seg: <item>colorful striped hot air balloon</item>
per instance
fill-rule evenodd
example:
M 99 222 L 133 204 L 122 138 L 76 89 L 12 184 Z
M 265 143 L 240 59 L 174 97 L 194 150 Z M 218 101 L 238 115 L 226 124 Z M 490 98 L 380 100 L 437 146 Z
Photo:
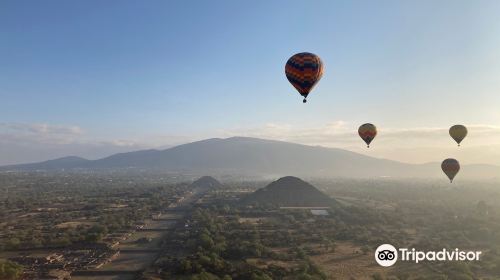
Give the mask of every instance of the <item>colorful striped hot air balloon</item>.
M 376 136 L 377 134 L 377 130 L 376 126 L 370 123 L 365 123 L 359 127 L 358 132 L 359 135 L 364 141 L 367 145 L 368 149 L 370 146 L 370 144 Z
M 285 69 L 285 73 L 288 80 L 304 98 L 303 100 L 304 104 L 308 95 L 313 88 L 318 82 L 321 78 L 323 74 L 323 64 L 321 60 L 317 55 L 306 52 L 298 53 L 289 58 L 286 64 Z
M 460 165 L 458 161 L 455 159 L 449 158 L 447 159 L 446 159 L 442 162 L 441 167 L 443 171 L 447 176 L 450 180 L 450 183 L 453 182 L 454 177 L 456 176 L 460 169 Z
M 449 133 L 452 138 L 457 142 L 458 146 L 460 146 L 460 144 L 465 137 L 466 137 L 468 132 L 466 127 L 462 125 L 454 125 L 449 129 Z

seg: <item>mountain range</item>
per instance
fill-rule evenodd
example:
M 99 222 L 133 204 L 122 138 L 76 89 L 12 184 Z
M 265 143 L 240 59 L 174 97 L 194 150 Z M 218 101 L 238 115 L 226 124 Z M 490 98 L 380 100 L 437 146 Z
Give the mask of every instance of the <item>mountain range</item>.
M 315 177 L 380 177 L 384 176 L 393 177 L 420 177 L 425 178 L 443 176 L 440 167 L 440 163 L 412 164 L 372 157 L 341 149 L 297 144 L 287 142 L 244 137 L 233 137 L 224 139 L 216 138 L 189 143 L 162 150 L 144 150 L 117 154 L 97 160 L 88 160 L 83 158 L 71 156 L 37 163 L 14 165 L 0 167 L 0 171 L 68 170 L 77 170 L 136 169 L 141 170 L 145 169 L 172 172 L 204 174 L 218 174 L 264 176 L 283 176 L 291 174 L 298 176 Z M 500 171 L 500 167 L 492 165 L 464 165 L 457 177 L 472 178 L 498 178 Z

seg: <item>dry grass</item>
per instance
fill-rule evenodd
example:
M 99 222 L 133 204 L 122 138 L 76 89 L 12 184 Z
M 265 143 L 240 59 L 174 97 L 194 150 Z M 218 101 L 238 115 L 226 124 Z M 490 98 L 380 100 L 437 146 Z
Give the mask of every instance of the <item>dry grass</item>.
M 239 218 L 238 222 L 241 223 L 246 223 L 254 225 L 260 224 L 266 220 L 266 218 L 264 217 L 260 217 L 256 218 Z

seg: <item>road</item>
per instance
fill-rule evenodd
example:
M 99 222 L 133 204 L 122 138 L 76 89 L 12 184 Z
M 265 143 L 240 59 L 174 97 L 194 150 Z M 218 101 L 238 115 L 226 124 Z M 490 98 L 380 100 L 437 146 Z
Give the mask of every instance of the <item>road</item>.
M 94 270 L 76 271 L 72 273 L 72 279 L 79 280 L 123 280 L 134 279 L 153 264 L 158 257 L 160 252 L 159 248 L 162 241 L 170 229 L 173 229 L 177 222 L 181 221 L 190 211 L 195 203 L 206 191 L 202 190 L 196 190 L 191 193 L 187 193 L 183 199 L 177 203 L 164 210 L 160 218 L 153 220 L 152 219 L 144 221 L 146 225 L 143 230 L 137 230 L 126 240 L 117 245 L 116 249 L 120 250 L 120 254 L 117 258 L 100 268 Z M 136 242 L 143 237 L 150 238 L 150 242 L 144 243 Z

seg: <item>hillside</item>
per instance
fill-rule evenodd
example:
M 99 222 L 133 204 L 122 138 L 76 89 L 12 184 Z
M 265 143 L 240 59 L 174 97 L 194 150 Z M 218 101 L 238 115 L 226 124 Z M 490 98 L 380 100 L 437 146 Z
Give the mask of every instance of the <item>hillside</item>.
M 279 179 L 245 197 L 240 201 L 244 204 L 251 204 L 270 205 L 292 207 L 328 207 L 334 204 L 335 200 L 329 197 L 310 184 L 296 177 L 288 176 Z
M 90 161 L 86 159 L 80 157 L 72 156 L 65 157 L 36 163 L 29 163 L 25 164 L 15 165 L 0 167 L 0 170 L 23 170 L 27 171 L 42 170 L 59 170 L 68 169 L 79 168 L 86 165 Z

